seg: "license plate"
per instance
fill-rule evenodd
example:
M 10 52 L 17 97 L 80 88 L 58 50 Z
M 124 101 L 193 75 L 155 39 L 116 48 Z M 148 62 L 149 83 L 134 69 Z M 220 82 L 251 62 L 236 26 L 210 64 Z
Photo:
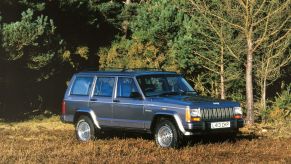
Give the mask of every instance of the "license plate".
M 224 122 L 215 122 L 211 123 L 211 129 L 227 128 L 231 127 L 230 126 L 230 121 L 226 121 Z

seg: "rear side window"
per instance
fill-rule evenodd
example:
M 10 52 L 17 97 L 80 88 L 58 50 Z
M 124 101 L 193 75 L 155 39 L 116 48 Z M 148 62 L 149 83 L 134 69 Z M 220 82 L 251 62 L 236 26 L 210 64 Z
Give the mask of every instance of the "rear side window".
M 107 97 L 111 97 L 112 95 L 115 79 L 114 77 L 98 77 L 96 81 L 95 89 L 94 92 L 94 96 L 100 96 Z
M 89 95 L 89 92 L 92 85 L 93 79 L 93 77 L 76 77 L 75 81 L 74 82 L 73 86 L 71 90 L 71 95 L 76 95 L 85 96 Z

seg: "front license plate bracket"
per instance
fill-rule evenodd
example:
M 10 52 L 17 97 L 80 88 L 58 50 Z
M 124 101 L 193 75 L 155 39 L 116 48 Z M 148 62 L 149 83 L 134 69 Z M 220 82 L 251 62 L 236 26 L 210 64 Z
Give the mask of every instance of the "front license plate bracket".
M 230 125 L 230 121 L 226 121 L 222 122 L 212 122 L 211 125 L 211 129 L 217 129 L 226 128 L 230 128 L 231 126 Z

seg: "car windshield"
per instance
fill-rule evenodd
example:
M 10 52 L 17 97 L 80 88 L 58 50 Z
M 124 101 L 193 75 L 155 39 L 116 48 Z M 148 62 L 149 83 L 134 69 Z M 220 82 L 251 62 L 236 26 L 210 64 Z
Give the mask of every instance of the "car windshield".
M 180 95 L 196 95 L 196 93 L 194 90 L 185 79 L 181 76 L 177 75 L 172 75 L 162 74 L 160 75 L 147 75 L 139 76 L 138 75 L 137 80 L 143 92 L 146 97 L 157 96 L 161 96 Z

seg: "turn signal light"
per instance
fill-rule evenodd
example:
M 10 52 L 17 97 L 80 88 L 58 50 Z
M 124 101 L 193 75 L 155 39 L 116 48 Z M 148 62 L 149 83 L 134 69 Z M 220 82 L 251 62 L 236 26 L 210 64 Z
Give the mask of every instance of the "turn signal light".
M 187 106 L 185 114 L 185 118 L 186 122 L 191 122 L 190 108 L 188 107 Z
M 195 122 L 197 122 L 201 121 L 201 118 L 199 117 L 193 117 L 191 120 Z
M 238 119 L 242 118 L 242 115 L 234 115 L 235 120 L 236 119 Z

